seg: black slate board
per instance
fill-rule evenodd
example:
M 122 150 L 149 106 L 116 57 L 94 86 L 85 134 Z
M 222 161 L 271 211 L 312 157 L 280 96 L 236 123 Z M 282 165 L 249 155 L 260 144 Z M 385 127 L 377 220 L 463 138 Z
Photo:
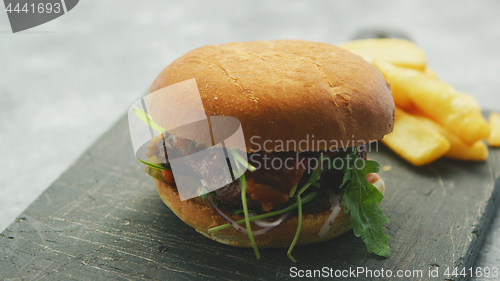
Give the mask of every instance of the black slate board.
M 413 270 L 422 270 L 423 276 L 414 280 L 442 280 L 448 278 L 442 274 L 447 267 L 471 267 L 481 246 L 485 231 L 490 223 L 500 200 L 500 183 L 494 184 L 500 172 L 500 150 L 491 148 L 489 159 L 483 163 L 472 163 L 444 160 L 422 168 L 412 167 L 381 146 L 379 152 L 369 154 L 383 166 L 392 165 L 392 170 L 380 173 L 386 182 L 387 189 L 386 196 L 381 206 L 391 221 L 387 225 L 392 255 L 388 260 L 367 253 L 363 242 L 350 232 L 333 241 L 295 248 L 294 255 L 299 262 L 295 265 L 286 257 L 286 249 L 261 249 L 262 258 L 257 261 L 252 250 L 235 248 L 217 243 L 200 235 L 180 221 L 162 202 L 156 192 L 153 181 L 143 171 L 143 165 L 137 162 L 132 151 L 126 118 L 123 118 L 56 181 L 0 235 L 0 279 L 18 278 L 24 280 L 65 280 L 69 279 L 86 280 L 111 279 L 121 280 L 152 279 L 170 280 L 215 279 L 251 280 L 255 279 L 270 280 L 286 279 L 290 277 L 290 267 L 295 266 L 299 269 L 311 270 L 329 267 L 337 271 L 361 266 L 373 270 Z M 440 270 L 439 278 L 429 278 L 429 268 Z M 362 275 L 360 279 L 373 279 Z

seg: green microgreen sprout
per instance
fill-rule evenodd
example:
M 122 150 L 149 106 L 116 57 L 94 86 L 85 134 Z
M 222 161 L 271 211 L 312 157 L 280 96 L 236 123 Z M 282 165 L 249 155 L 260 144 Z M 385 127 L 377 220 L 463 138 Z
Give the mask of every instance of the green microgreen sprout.
M 161 133 L 165 133 L 165 129 L 164 129 L 158 125 L 152 120 L 151 116 L 142 110 L 136 107 L 134 107 L 134 112 L 138 117 L 141 120 L 149 126 L 155 130 Z
M 257 259 L 260 259 L 260 254 L 258 250 L 257 246 L 252 233 L 249 217 L 246 196 L 246 180 L 244 174 L 240 177 L 241 187 L 241 195 L 243 208 L 244 212 L 246 227 L 249 238 L 250 241 L 256 255 Z
M 243 167 L 246 167 L 249 171 L 253 172 L 256 171 L 256 168 L 252 165 L 247 162 L 238 152 L 233 150 L 229 150 L 235 160 L 237 166 L 238 165 L 238 161 Z
M 297 184 L 293 186 L 289 194 L 289 198 L 293 198 L 295 194 L 296 190 L 298 186 L 298 184 Z
M 298 193 L 295 197 L 297 204 L 298 216 L 297 229 L 293 240 L 287 252 L 287 255 L 291 261 L 295 263 L 297 262 L 293 256 L 291 254 L 298 240 L 300 234 L 302 223 L 302 206 L 301 197 Z
M 294 203 L 282 209 L 266 213 L 251 217 L 250 220 L 251 221 L 267 218 L 282 214 L 291 210 L 292 210 L 296 209 L 298 205 L 297 202 Z M 309 193 L 302 198 L 302 204 L 305 204 L 309 202 L 317 196 L 318 192 L 317 191 Z M 230 227 L 232 226 L 228 223 L 212 228 L 211 227 L 208 231 L 209 233 L 213 233 Z M 245 219 L 240 220 L 234 222 L 240 224 L 245 223 Z
M 147 162 L 139 158 L 137 158 L 138 161 L 157 170 L 168 170 L 165 167 L 159 164 L 155 164 Z

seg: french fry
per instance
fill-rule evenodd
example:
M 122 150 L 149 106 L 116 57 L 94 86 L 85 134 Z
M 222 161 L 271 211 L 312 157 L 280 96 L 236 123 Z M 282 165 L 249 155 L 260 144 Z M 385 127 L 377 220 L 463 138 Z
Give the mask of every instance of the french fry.
M 420 115 L 416 115 L 416 117 L 426 126 L 433 129 L 446 138 L 450 143 L 450 149 L 443 155 L 449 158 L 468 161 L 483 161 L 487 159 L 488 155 L 488 149 L 485 143 L 481 139 L 472 145 L 467 145 L 459 138 L 449 130 L 441 125 L 426 117 Z
M 427 66 L 424 71 L 424 73 L 428 75 L 428 76 L 433 78 L 435 79 L 439 79 L 437 73 L 431 68 Z
M 377 59 L 373 61 L 373 65 L 379 69 L 379 70 L 389 82 L 391 86 L 393 97 L 395 104 L 401 108 L 406 110 L 412 106 L 412 102 L 408 94 L 404 88 L 405 81 L 416 71 L 411 69 L 407 69 L 407 75 L 405 71 L 404 75 L 401 73 L 404 68 L 398 68 L 394 65 L 385 61 Z
M 488 145 L 492 146 L 493 147 L 500 147 L 500 114 L 495 112 L 491 112 L 489 116 L 489 120 L 491 128 L 491 133 L 487 141 Z
M 371 63 L 376 59 L 389 62 L 396 65 L 421 71 L 425 71 L 426 67 L 426 56 L 422 49 L 411 42 L 403 39 L 385 38 L 381 39 L 367 39 L 350 41 L 339 45 L 341 47 L 361 56 L 367 61 Z
M 471 108 L 476 108 L 474 109 L 478 112 L 481 112 L 481 107 L 479 103 L 478 103 L 476 99 L 475 99 L 471 96 L 467 94 L 463 93 L 459 93 L 460 97 L 465 100 Z
M 430 119 L 433 119 L 429 116 L 421 109 L 416 105 L 413 102 L 405 111 L 410 114 L 413 115 L 421 116 L 426 117 Z M 467 100 L 468 103 L 469 101 L 469 106 L 474 107 L 479 111 L 481 111 L 481 108 L 477 101 L 472 97 L 466 94 L 460 93 L 458 94 L 461 95 L 463 99 Z
M 393 95 L 396 103 L 398 103 L 397 98 L 403 108 L 411 107 L 411 101 L 425 113 L 425 114 L 438 122 L 442 125 L 450 130 L 467 144 L 472 145 L 479 140 L 486 139 L 490 134 L 490 129 L 487 121 L 482 115 L 477 102 L 470 102 L 474 99 L 466 95 L 458 92 L 451 86 L 443 82 L 429 76 L 422 72 L 392 65 L 377 60 L 373 63 L 383 73 L 386 78 L 390 80 L 393 91 Z
M 409 162 L 416 166 L 428 164 L 436 160 L 445 154 L 450 149 L 450 143 L 447 139 L 431 128 L 426 126 L 416 117 L 410 115 L 399 108 L 396 108 L 396 119 L 393 132 L 383 138 L 382 141 L 385 144 L 400 156 Z

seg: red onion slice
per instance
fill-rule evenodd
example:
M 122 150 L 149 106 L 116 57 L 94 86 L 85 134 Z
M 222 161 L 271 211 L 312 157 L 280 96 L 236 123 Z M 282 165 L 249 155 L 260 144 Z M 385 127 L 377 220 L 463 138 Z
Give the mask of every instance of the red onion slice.
M 248 234 L 248 233 L 247 229 L 242 227 L 235 222 L 222 212 L 216 205 L 211 196 L 207 196 L 206 198 L 207 200 L 215 211 L 224 219 L 234 228 L 239 231 L 243 233 Z M 274 226 L 265 227 L 256 231 L 251 231 L 254 236 L 262 235 L 268 232 L 285 220 L 291 213 L 293 211 L 290 211 L 285 213 L 275 222 L 272 223 L 264 222 L 270 225 L 272 224 Z M 275 223 L 278 222 L 277 224 Z
M 325 222 L 323 226 L 322 226 L 318 235 L 323 238 L 328 232 L 333 224 L 333 223 L 341 210 L 340 204 L 337 195 L 334 194 L 331 190 L 325 189 L 324 191 L 330 198 L 330 200 L 332 212 Z
M 207 200 L 215 211 L 233 227 L 237 230 L 239 231 L 247 234 L 248 233 L 246 229 L 243 228 L 236 223 L 232 220 L 219 209 L 216 205 L 211 196 L 207 196 L 206 198 Z
M 269 227 L 267 228 L 263 228 L 259 230 L 255 231 L 252 231 L 252 233 L 255 237 L 256 236 L 262 235 L 268 232 L 274 228 L 275 227 Z
M 273 222 L 269 222 L 262 220 L 256 220 L 252 221 L 252 222 L 261 227 L 275 227 L 282 223 L 292 212 L 292 210 L 290 210 L 282 215 L 282 216 L 275 221 Z M 249 213 L 249 216 L 252 217 L 258 215 L 254 213 Z

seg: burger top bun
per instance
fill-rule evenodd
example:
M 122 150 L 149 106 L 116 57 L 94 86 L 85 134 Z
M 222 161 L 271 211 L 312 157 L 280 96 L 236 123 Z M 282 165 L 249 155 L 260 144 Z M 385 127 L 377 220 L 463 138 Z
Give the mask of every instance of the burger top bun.
M 229 116 L 237 118 L 241 123 L 245 139 L 247 152 L 254 152 L 259 149 L 273 151 L 275 147 L 264 148 L 264 141 L 306 141 L 310 142 L 305 149 L 297 148 L 297 151 L 307 150 L 316 151 L 336 147 L 360 145 L 370 141 L 378 140 L 392 131 L 394 125 L 395 109 L 390 87 L 380 72 L 374 67 L 360 57 L 333 45 L 301 40 L 277 40 L 275 41 L 256 41 L 207 46 L 196 49 L 175 60 L 158 75 L 150 87 L 150 93 L 171 85 L 195 78 L 205 112 L 207 116 Z M 180 136 L 196 141 L 205 141 L 196 136 L 196 130 L 183 130 Z M 161 105 L 149 113 L 161 127 L 164 120 L 155 117 L 161 110 Z M 178 103 L 178 113 L 189 111 L 189 103 Z M 168 102 L 150 99 L 148 105 Z

